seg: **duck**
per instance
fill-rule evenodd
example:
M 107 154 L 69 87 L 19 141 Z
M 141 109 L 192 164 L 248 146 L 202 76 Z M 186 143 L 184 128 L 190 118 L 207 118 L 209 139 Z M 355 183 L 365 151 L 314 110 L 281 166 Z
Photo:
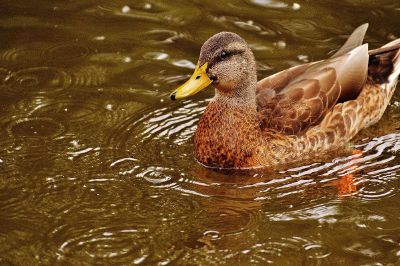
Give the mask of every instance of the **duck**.
M 207 168 L 228 169 L 277 168 L 326 155 L 344 147 L 362 130 L 378 122 L 384 113 L 393 95 L 400 72 L 400 38 L 376 49 L 370 51 L 367 44 L 362 44 L 369 24 L 363 24 L 354 30 L 342 47 L 327 59 L 298 65 L 282 71 L 260 80 L 257 79 L 256 61 L 253 53 L 246 41 L 236 33 L 228 32 L 221 32 L 212 36 L 202 45 L 198 62 L 190 79 L 170 94 L 172 100 L 184 99 L 198 93 L 211 85 L 215 90 L 215 95 L 209 102 L 198 123 L 194 136 L 194 155 L 198 162 Z

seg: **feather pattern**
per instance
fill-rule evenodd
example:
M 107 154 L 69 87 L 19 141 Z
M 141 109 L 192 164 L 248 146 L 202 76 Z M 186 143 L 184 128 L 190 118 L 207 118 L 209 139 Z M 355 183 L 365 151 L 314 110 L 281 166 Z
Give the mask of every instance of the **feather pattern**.
M 304 65 L 284 71 L 273 76 L 260 81 L 257 88 L 257 96 L 258 110 L 260 114 L 261 124 L 263 128 L 271 128 L 287 134 L 298 134 L 315 125 L 339 102 L 343 102 L 357 97 L 363 86 L 367 78 L 368 56 L 367 44 L 356 48 L 344 55 L 315 63 Z M 272 88 L 271 84 L 280 84 Z

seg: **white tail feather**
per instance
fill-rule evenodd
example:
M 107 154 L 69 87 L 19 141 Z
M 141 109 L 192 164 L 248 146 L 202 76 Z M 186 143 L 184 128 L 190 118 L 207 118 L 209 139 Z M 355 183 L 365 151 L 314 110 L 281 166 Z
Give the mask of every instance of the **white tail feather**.
M 399 50 L 393 60 L 393 72 L 389 75 L 388 79 L 388 83 L 392 86 L 396 86 L 397 81 L 400 75 L 400 50 Z M 399 42 L 400 42 L 400 40 L 396 40 Z

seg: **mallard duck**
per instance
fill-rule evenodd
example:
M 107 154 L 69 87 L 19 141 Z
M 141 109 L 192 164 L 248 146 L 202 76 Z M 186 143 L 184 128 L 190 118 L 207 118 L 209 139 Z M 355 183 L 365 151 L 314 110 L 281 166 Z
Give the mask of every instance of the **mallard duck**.
M 173 92 L 170 97 L 174 100 L 189 97 L 211 85 L 215 88 L 215 95 L 202 115 L 195 133 L 195 157 L 204 166 L 216 168 L 247 168 L 262 167 L 277 168 L 297 161 L 309 159 L 342 147 L 352 139 L 361 129 L 371 126 L 381 118 L 394 92 L 400 71 L 400 39 L 393 41 L 378 49 L 368 51 L 368 44 L 362 44 L 368 25 L 364 24 L 356 29 L 341 48 L 332 56 L 326 60 L 298 65 L 268 77 L 257 82 L 256 63 L 254 56 L 246 41 L 237 34 L 229 32 L 221 32 L 208 39 L 202 46 L 198 63 L 193 74 L 189 80 Z

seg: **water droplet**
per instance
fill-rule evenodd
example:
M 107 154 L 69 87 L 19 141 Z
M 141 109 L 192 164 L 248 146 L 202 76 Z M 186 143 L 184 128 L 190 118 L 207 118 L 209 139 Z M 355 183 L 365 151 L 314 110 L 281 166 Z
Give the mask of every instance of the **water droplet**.
M 300 10 L 301 7 L 300 4 L 296 3 L 293 3 L 292 8 L 292 9 L 296 11 L 299 10 Z
M 191 69 L 195 69 L 195 64 L 194 64 L 188 60 L 185 59 L 181 60 L 173 61 L 172 64 L 179 67 L 183 67 Z
M 210 238 L 212 240 L 216 240 L 221 238 L 221 236 L 220 232 L 216 231 L 215 231 L 210 230 L 205 232 L 202 234 L 206 237 Z
M 299 61 L 304 62 L 309 62 L 309 59 L 307 55 L 298 55 L 297 57 Z
M 110 111 L 112 111 L 112 106 L 113 108 L 112 104 L 107 104 L 105 108 Z
M 271 8 L 284 8 L 288 6 L 286 3 L 280 1 L 274 0 L 251 0 L 251 2 L 257 5 L 258 5 Z
M 168 54 L 160 52 L 149 52 L 143 55 L 143 57 L 147 59 L 160 60 L 164 60 L 168 58 L 169 56 Z
M 131 11 L 129 10 L 131 10 L 129 6 L 126 5 L 124 6 L 123 7 L 121 10 L 122 13 L 127 13 Z
M 280 49 L 282 49 L 286 48 L 287 45 L 285 41 L 279 41 L 274 44 Z
M 104 36 L 97 36 L 93 38 L 96 40 L 101 41 L 105 40 L 106 37 Z

